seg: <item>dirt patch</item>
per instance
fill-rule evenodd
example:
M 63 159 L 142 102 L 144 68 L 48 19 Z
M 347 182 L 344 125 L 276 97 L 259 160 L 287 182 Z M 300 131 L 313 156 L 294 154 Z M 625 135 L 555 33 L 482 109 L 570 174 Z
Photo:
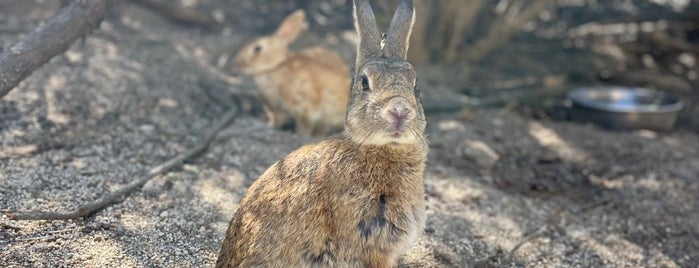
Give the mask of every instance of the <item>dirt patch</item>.
M 589 125 L 535 120 L 504 110 L 486 110 L 428 116 L 431 150 L 427 173 L 428 222 L 423 238 L 404 259 L 402 267 L 570 267 L 693 267 L 699 265 L 699 149 L 699 134 L 683 130 L 663 134 L 649 131 L 611 132 Z M 0 210 L 69 210 L 127 183 L 146 170 L 191 147 L 208 126 L 218 118 L 239 95 L 253 98 L 254 87 L 247 79 L 238 85 L 227 84 L 205 67 L 226 66 L 225 58 L 258 26 L 240 22 L 247 10 L 202 1 L 209 10 L 225 9 L 230 29 L 205 30 L 174 24 L 138 6 L 121 4 L 99 30 L 35 73 L 0 101 Z M 270 130 L 253 108 L 226 128 L 206 153 L 180 169 L 151 181 L 139 192 L 83 220 L 19 222 L 0 217 L 0 262 L 5 267 L 69 266 L 74 267 L 197 267 L 212 266 L 229 220 L 249 185 L 273 162 L 305 143 L 314 141 L 288 132 Z M 25 1 L 12 7 L 0 0 L 0 29 L 22 29 L 13 31 L 0 30 L 0 46 L 5 47 L 57 10 L 54 1 Z M 340 32 L 320 35 L 306 34 L 304 42 L 320 42 L 341 52 L 348 62 L 353 56 L 352 44 Z M 422 80 L 425 96 L 430 94 L 429 88 L 444 88 L 438 78 Z

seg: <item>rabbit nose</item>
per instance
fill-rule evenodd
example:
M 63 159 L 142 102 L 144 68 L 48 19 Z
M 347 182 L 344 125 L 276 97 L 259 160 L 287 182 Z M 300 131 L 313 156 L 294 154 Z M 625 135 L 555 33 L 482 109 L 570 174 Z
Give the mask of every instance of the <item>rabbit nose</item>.
M 409 108 L 407 107 L 402 106 L 398 107 L 394 107 L 388 111 L 391 116 L 396 120 L 405 120 L 408 116 L 410 112 Z
M 405 98 L 401 97 L 395 97 L 389 101 L 384 111 L 384 118 L 390 122 L 396 130 L 401 130 L 404 126 L 405 122 L 411 120 L 414 113 L 411 105 Z
M 239 61 L 235 60 L 231 69 L 231 74 L 235 76 L 238 76 L 242 74 L 243 73 L 242 71 L 244 67 L 245 67 L 243 62 Z
M 235 76 L 239 76 L 245 74 L 246 74 L 247 65 L 247 61 L 244 61 L 246 60 L 239 58 L 235 58 L 237 59 L 233 60 L 233 68 L 231 68 L 231 74 Z

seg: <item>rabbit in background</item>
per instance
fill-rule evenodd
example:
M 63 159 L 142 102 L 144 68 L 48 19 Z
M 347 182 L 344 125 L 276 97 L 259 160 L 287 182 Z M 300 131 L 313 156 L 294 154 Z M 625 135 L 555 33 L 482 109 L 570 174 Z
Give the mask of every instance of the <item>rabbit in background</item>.
M 273 34 L 256 38 L 243 45 L 235 57 L 233 69 L 237 72 L 252 76 L 260 92 L 269 125 L 275 128 L 279 128 L 292 119 L 298 134 L 319 136 L 341 130 L 343 126 L 350 85 L 350 69 L 338 54 L 322 47 L 310 47 L 296 52 L 289 50 L 288 46 L 307 28 L 306 16 L 304 10 L 297 10 L 285 18 Z
M 416 73 L 414 67 L 406 61 L 409 39 L 414 19 L 413 0 L 400 0 L 383 44 L 369 0 L 354 0 L 355 27 L 359 37 L 356 62 L 344 132 L 328 140 L 304 146 L 286 156 L 267 169 L 250 187 L 231 220 L 215 267 L 397 267 L 399 258 L 414 245 L 424 228 L 426 216 L 423 181 L 428 149 L 425 133 L 426 120 L 416 86 Z

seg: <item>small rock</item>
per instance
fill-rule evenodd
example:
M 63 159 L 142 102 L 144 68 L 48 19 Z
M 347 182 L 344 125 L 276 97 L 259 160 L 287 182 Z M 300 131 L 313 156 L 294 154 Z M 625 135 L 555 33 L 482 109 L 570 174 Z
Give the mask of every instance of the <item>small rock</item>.
M 139 125 L 139 129 L 145 133 L 151 133 L 155 130 L 155 126 L 154 126 L 150 124 L 144 124 L 140 126 Z
M 457 118 L 463 121 L 471 121 L 475 119 L 477 111 L 473 108 L 465 108 L 461 110 L 457 116 Z
M 560 158 L 556 152 L 552 150 L 546 150 L 538 157 L 537 162 L 541 164 L 545 164 L 554 163 L 560 161 Z
M 79 62 L 83 60 L 83 54 L 79 52 L 70 50 L 69 50 L 64 53 L 65 58 L 71 63 L 74 63 Z
M 215 21 L 219 23 L 223 23 L 225 20 L 225 12 L 221 9 L 216 9 L 212 12 L 212 16 Z
M 477 166 L 483 169 L 488 170 L 492 170 L 492 169 L 499 159 L 499 155 L 491 148 L 485 143 L 481 141 L 475 140 L 466 140 L 458 151 L 461 157 L 474 161 Z
M 463 128 L 463 125 L 459 122 L 455 120 L 442 120 L 438 122 L 438 129 L 441 131 L 446 131 L 458 129 Z
M 640 129 L 642 130 L 638 130 L 634 131 L 634 134 L 640 137 L 646 138 L 649 139 L 654 139 L 658 137 L 658 133 L 654 131 L 650 130 Z

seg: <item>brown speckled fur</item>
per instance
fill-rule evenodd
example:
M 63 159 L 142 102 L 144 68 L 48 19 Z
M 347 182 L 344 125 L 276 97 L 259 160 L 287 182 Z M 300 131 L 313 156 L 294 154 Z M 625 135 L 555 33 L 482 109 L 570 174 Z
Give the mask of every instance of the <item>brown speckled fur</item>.
M 287 16 L 274 34 L 253 39 L 241 47 L 235 58 L 234 68 L 243 74 L 252 75 L 261 95 L 269 122 L 272 127 L 278 128 L 282 126 L 291 118 L 294 122 L 298 133 L 306 135 L 322 135 L 342 129 L 345 113 L 345 104 L 347 103 L 350 83 L 350 75 L 349 68 L 337 53 L 321 47 L 309 47 L 297 52 L 290 51 L 288 47 L 306 27 L 304 10 L 298 10 Z
M 348 108 L 344 134 L 316 144 L 303 146 L 275 163 L 252 184 L 231 221 L 217 261 L 217 267 L 396 267 L 400 256 L 414 244 L 424 228 L 425 212 L 423 178 L 428 149 L 424 134 L 425 118 L 415 87 L 416 75 L 412 66 L 406 62 L 407 44 L 414 16 L 412 0 L 401 0 L 388 33 L 387 42 L 383 49 L 379 46 L 380 38 L 369 2 L 357 0 L 355 4 L 355 23 L 361 40 L 358 48 L 357 67 Z

